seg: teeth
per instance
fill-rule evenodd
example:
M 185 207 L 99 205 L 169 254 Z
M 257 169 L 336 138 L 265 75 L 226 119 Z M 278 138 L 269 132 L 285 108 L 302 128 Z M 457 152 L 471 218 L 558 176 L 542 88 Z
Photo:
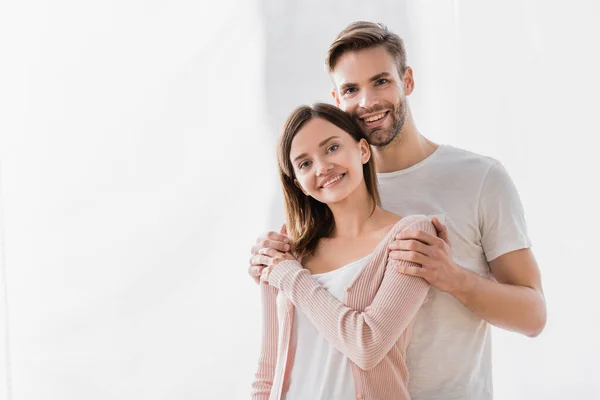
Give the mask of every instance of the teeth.
M 384 113 L 381 114 L 367 118 L 365 118 L 365 121 L 369 122 L 373 122 L 378 120 L 382 118 L 386 114 Z
M 326 182 L 321 186 L 324 188 L 328 186 L 337 181 L 343 177 L 343 175 L 340 175 Z

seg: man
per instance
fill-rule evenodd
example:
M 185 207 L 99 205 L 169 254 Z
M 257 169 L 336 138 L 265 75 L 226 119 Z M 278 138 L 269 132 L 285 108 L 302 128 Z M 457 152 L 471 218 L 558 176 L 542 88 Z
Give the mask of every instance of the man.
M 443 216 L 444 223 L 434 216 L 438 237 L 417 231 L 404 233 L 390 245 L 389 258 L 416 262 L 423 267 L 403 269 L 404 273 L 425 278 L 432 286 L 428 300 L 417 315 L 407 357 L 410 376 L 409 390 L 413 399 L 449 399 L 472 400 L 493 399 L 492 385 L 490 324 L 533 337 L 537 336 L 545 327 L 546 311 L 539 269 L 530 248 L 522 206 L 517 192 L 508 174 L 498 161 L 456 148 L 431 142 L 417 130 L 407 98 L 414 89 L 413 71 L 407 64 L 403 41 L 381 24 L 357 21 L 340 33 L 328 50 L 326 64 L 334 84 L 332 94 L 337 105 L 356 119 L 370 140 L 376 165 L 383 207 L 400 215 L 421 214 Z M 262 248 L 273 248 L 280 251 L 288 251 L 284 235 L 271 232 L 260 237 L 253 248 L 249 272 L 256 279 L 269 259 L 258 252 Z

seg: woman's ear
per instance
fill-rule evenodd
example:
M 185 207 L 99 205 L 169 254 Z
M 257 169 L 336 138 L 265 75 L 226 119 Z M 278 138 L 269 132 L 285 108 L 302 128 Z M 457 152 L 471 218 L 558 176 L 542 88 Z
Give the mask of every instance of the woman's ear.
M 295 179 L 294 178 L 294 183 L 306 196 L 310 196 L 309 193 L 306 192 L 302 187 L 299 182 Z
M 363 138 L 359 140 L 359 144 L 361 153 L 361 158 L 362 164 L 365 164 L 370 160 L 371 156 L 371 148 L 367 141 Z

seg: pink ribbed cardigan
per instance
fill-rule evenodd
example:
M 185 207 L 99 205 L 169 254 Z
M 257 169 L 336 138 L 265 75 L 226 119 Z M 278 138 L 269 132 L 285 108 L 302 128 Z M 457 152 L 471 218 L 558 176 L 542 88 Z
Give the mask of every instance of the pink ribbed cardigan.
M 313 278 L 310 273 L 298 261 L 284 261 L 275 267 L 269 277 L 269 285 L 261 285 L 263 316 L 263 337 L 258 368 L 252 386 L 252 400 L 280 400 L 289 387 L 289 373 L 293 364 L 294 349 L 290 348 L 294 306 L 298 307 L 333 346 L 350 359 L 357 399 L 380 400 L 394 400 L 411 399 L 408 390 L 408 373 L 405 360 L 406 349 L 415 315 L 426 299 L 429 286 L 425 280 L 399 273 L 396 269 L 397 265 L 419 266 L 409 262 L 388 261 L 388 246 L 398 232 L 409 228 L 421 230 L 435 235 L 436 231 L 432 223 L 424 215 L 404 217 L 395 225 L 377 247 L 371 260 L 357 275 L 347 288 L 341 303 Z M 276 302 L 279 290 L 285 295 L 282 301 Z

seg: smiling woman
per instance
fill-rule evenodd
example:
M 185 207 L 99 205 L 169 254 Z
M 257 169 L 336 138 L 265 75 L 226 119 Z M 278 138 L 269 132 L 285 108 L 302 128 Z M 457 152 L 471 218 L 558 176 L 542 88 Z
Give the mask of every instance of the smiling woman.
M 253 399 L 352 399 L 357 398 L 408 399 L 408 374 L 405 358 L 406 345 L 410 339 L 409 329 L 418 310 L 424 302 L 429 286 L 423 279 L 400 274 L 397 265 L 417 266 L 413 263 L 388 261 L 387 246 L 396 234 L 410 228 L 416 228 L 435 233 L 433 226 L 424 216 L 408 216 L 403 218 L 381 208 L 371 150 L 363 132 L 352 116 L 331 104 L 298 107 L 287 120 L 278 147 L 279 169 L 284 194 L 287 232 L 292 250 L 283 252 L 272 249 L 260 249 L 257 261 L 268 265 L 261 273 L 261 290 L 264 316 L 263 341 L 259 366 L 253 386 Z
M 297 239 L 296 250 L 300 256 L 313 252 L 321 235 L 329 236 L 334 230 L 333 215 L 327 204 L 357 201 L 349 195 L 359 196 L 374 209 L 380 202 L 373 162 L 370 162 L 371 149 L 363 132 L 351 117 L 335 107 L 327 104 L 317 104 L 311 107 L 303 106 L 293 112 L 285 125 L 278 149 L 279 173 L 284 190 L 287 230 Z M 366 191 L 356 191 L 360 185 L 364 185 Z

